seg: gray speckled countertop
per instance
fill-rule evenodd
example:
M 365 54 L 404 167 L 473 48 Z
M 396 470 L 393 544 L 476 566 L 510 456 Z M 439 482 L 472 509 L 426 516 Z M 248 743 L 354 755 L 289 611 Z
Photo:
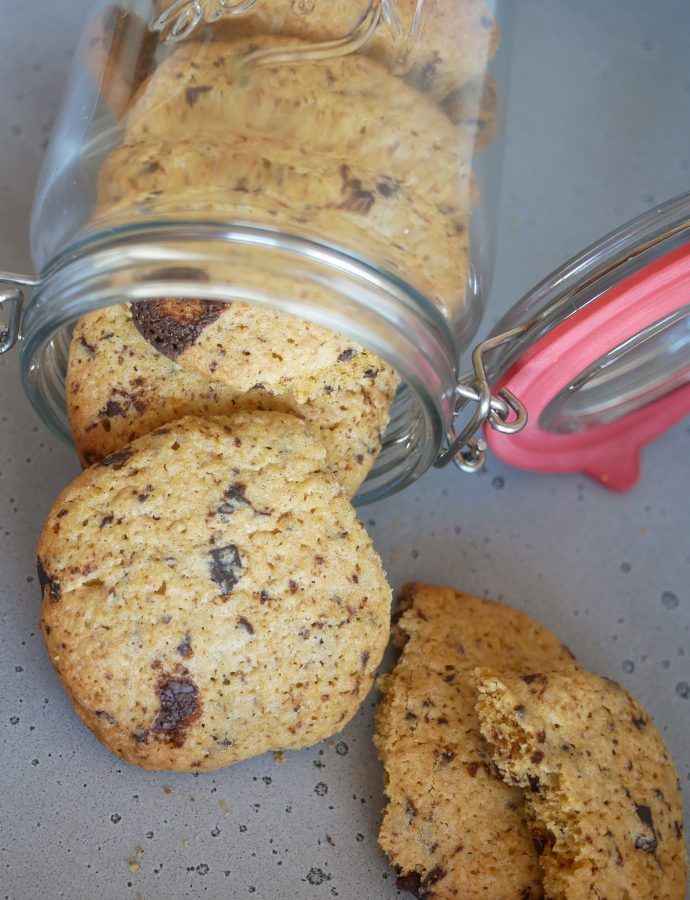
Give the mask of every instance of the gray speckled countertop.
M 44 516 L 59 491 L 78 470 L 75 455 L 49 435 L 20 393 L 17 354 L 0 357 L 0 760 L 0 900 L 202 897 L 389 899 L 400 895 L 375 839 L 382 803 L 381 772 L 371 745 L 372 698 L 340 736 L 309 750 L 288 754 L 282 764 L 267 756 L 209 775 L 148 774 L 121 763 L 99 745 L 75 717 L 45 653 L 37 622 L 40 595 L 35 578 L 34 545 Z M 612 494 L 582 477 L 527 474 L 490 460 L 486 473 L 472 479 L 453 470 L 432 473 L 403 494 L 362 511 L 396 588 L 409 579 L 435 580 L 513 603 L 556 630 L 588 667 L 621 681 L 642 699 L 662 731 L 677 762 L 687 799 L 690 788 L 690 418 L 644 451 L 642 483 L 626 495 Z M 685 0 L 579 0 L 520 0 L 515 39 L 497 275 L 484 330 L 525 290 L 562 260 L 623 220 L 690 187 L 690 67 L 687 53 L 690 7 Z M 88 0 L 3 0 L 0 15 L 0 269 L 29 271 L 28 218 L 33 186 Z

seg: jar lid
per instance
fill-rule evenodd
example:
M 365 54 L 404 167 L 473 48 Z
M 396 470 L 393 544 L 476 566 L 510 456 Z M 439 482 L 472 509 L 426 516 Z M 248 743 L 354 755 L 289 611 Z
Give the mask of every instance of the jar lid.
M 625 490 L 633 486 L 639 477 L 641 448 L 690 412 L 690 193 L 647 212 L 590 247 L 555 272 L 525 296 L 498 324 L 493 335 L 517 330 L 517 337 L 486 354 L 487 379 L 496 389 L 516 395 L 529 414 L 526 426 L 510 435 L 487 427 L 485 440 L 502 460 L 521 468 L 546 472 L 583 472 L 613 490 Z

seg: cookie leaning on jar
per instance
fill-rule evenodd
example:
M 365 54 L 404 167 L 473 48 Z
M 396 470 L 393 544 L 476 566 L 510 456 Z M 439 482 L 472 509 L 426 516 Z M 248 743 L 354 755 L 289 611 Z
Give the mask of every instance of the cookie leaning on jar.
M 139 326 L 146 317 L 153 344 L 141 337 L 128 307 L 116 306 L 88 315 L 77 323 L 70 349 L 66 381 L 68 413 L 73 438 L 82 463 L 88 466 L 159 426 L 187 415 L 210 416 L 255 409 L 289 412 L 303 419 L 324 445 L 328 465 L 349 497 L 353 497 L 379 454 L 398 380 L 394 371 L 375 356 L 352 346 L 343 351 L 343 360 L 310 376 L 293 378 L 280 385 L 254 385 L 248 390 L 236 390 L 182 367 L 152 346 L 164 338 L 153 314 L 158 304 L 137 304 L 133 307 Z M 184 311 L 202 318 L 207 304 L 184 300 Z M 262 347 L 254 333 L 249 346 Z M 247 358 L 238 351 L 238 363 Z
M 194 771 L 215 769 L 267 751 L 308 746 L 342 729 L 364 700 L 388 639 L 391 596 L 379 558 L 339 485 L 325 468 L 325 449 L 298 419 L 286 414 L 256 411 L 215 418 L 188 417 L 152 431 L 86 470 L 56 499 L 36 548 L 43 595 L 42 626 L 49 654 L 80 717 L 109 749 L 142 768 Z

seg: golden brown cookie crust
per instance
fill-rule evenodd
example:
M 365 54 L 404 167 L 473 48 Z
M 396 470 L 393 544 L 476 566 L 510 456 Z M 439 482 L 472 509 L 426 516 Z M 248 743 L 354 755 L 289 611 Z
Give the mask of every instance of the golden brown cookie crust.
M 105 745 L 131 763 L 150 769 L 212 770 L 263 752 L 307 746 L 340 730 L 356 711 L 368 691 L 388 636 L 390 593 L 381 564 L 364 529 L 334 478 L 325 472 L 325 452 L 300 420 L 283 413 L 255 412 L 208 419 L 190 417 L 155 430 L 82 473 L 58 498 L 42 531 L 37 550 L 43 591 L 42 626 L 48 650 L 79 715 Z
M 528 833 L 521 792 L 502 783 L 492 771 L 475 712 L 476 695 L 468 675 L 482 661 L 493 661 L 499 653 L 506 666 L 525 664 L 526 659 L 562 666 L 574 666 L 572 655 L 550 632 L 514 609 L 443 587 L 416 583 L 403 590 L 403 613 L 396 627 L 404 650 L 393 672 L 378 680 L 384 695 L 377 712 L 376 746 L 385 768 L 387 804 L 378 841 L 400 873 L 400 886 L 429 898 L 541 898 L 541 875 L 537 852 Z
M 213 416 L 254 409 L 289 412 L 303 419 L 324 444 L 328 465 L 348 496 L 354 496 L 378 456 L 398 381 L 395 372 L 375 355 L 365 353 L 323 371 L 316 377 L 295 378 L 282 390 L 259 387 L 242 393 L 185 369 L 158 352 L 135 330 L 128 307 L 116 306 L 88 315 L 77 323 L 70 348 L 66 381 L 68 413 L 74 441 L 82 464 L 90 465 L 157 427 L 187 415 Z
M 613 900 L 636 897 L 652 900 L 684 900 L 687 880 L 687 860 L 678 777 L 660 734 L 638 701 L 616 683 L 580 669 L 556 672 L 538 666 L 510 672 L 491 664 L 476 670 L 473 679 L 479 695 L 477 707 L 482 733 L 490 747 L 493 760 L 509 784 L 519 786 L 526 796 L 531 828 L 544 844 L 541 860 L 547 897 L 557 900 L 597 897 Z
M 468 148 L 461 145 L 457 130 L 433 102 L 398 79 L 376 61 L 356 54 L 326 61 L 287 63 L 254 62 L 260 53 L 299 53 L 300 45 L 289 39 L 265 36 L 244 40 L 193 45 L 182 44 L 155 70 L 135 98 L 124 121 L 125 140 L 157 139 L 172 133 L 210 138 L 216 133 L 242 135 L 249 139 L 267 139 L 280 146 L 305 148 L 317 164 L 322 153 L 366 171 L 384 174 L 451 209 L 465 209 L 466 185 L 470 177 Z

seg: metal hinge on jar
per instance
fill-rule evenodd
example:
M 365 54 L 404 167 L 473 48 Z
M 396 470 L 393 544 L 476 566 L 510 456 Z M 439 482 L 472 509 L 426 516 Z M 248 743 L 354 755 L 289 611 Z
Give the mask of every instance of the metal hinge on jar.
M 21 312 L 24 299 L 24 288 L 32 288 L 36 282 L 35 278 L 10 273 L 0 272 L 0 354 L 4 353 L 12 348 L 19 338 L 21 318 Z
M 472 371 L 460 376 L 455 391 L 456 400 L 453 421 L 450 426 L 445 447 L 439 453 L 434 463 L 437 468 L 443 467 L 452 461 L 462 471 L 470 473 L 479 471 L 485 463 L 487 445 L 479 433 L 485 422 L 493 429 L 505 433 L 515 433 L 523 429 L 527 423 L 527 411 L 518 398 L 508 388 L 502 388 L 494 395 L 487 377 L 484 359 L 486 353 L 512 340 L 524 332 L 528 326 L 524 325 L 493 337 L 477 345 L 472 352 Z M 475 413 L 459 433 L 455 431 L 455 420 L 465 409 L 469 403 L 477 403 Z

